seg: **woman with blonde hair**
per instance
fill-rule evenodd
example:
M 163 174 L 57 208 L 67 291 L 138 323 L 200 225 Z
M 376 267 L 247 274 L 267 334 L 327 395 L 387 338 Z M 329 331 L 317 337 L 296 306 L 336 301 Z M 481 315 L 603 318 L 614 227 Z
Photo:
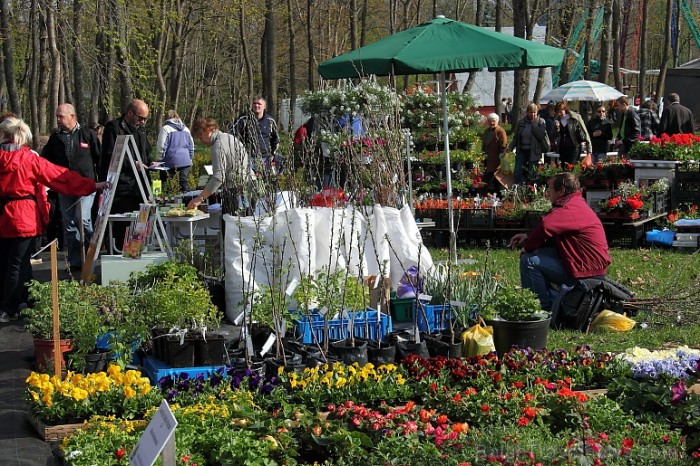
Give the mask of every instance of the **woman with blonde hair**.
M 55 165 L 39 156 L 28 148 L 32 140 L 32 134 L 28 126 L 21 119 L 14 117 L 7 117 L 0 124 L 0 289 L 0 323 L 16 319 L 22 306 L 23 290 L 26 284 L 31 278 L 30 258 L 34 241 L 42 232 L 48 221 L 49 206 L 44 185 L 60 193 L 74 195 L 86 195 L 110 187 L 108 182 L 97 183 L 92 179 L 83 177 L 69 169 Z

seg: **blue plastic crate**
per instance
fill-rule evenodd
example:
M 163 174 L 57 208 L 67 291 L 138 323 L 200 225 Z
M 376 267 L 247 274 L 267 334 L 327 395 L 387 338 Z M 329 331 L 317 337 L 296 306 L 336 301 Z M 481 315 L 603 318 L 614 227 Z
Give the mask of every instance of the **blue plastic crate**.
M 416 321 L 419 330 L 423 332 L 430 330 L 430 333 L 447 329 L 450 327 L 451 320 L 454 320 L 454 315 L 451 311 L 449 305 L 441 304 L 443 305 L 419 305 L 416 309 Z M 425 313 L 420 309 L 423 308 Z
M 349 337 L 348 328 L 349 321 L 353 321 L 353 333 L 355 337 L 369 339 L 381 339 L 393 330 L 391 317 L 368 308 L 368 310 L 349 313 L 350 318 L 342 318 L 328 320 L 328 340 L 342 340 Z M 304 344 L 311 344 L 324 341 L 326 322 L 324 317 L 316 313 L 302 315 L 295 323 L 297 333 Z
M 143 366 L 143 371 L 147 376 L 153 385 L 156 385 L 161 378 L 167 376 L 172 376 L 174 377 L 184 373 L 188 375 L 190 378 L 194 378 L 201 374 L 206 380 L 217 370 L 223 369 L 225 375 L 225 366 L 207 366 L 195 367 L 173 368 L 166 364 L 162 361 L 151 356 L 144 357 Z

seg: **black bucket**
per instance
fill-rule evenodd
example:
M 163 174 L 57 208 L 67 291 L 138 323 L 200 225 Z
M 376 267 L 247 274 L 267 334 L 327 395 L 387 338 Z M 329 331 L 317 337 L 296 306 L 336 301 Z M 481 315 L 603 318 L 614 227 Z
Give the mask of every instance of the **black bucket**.
M 368 361 L 367 343 L 365 342 L 356 340 L 354 346 L 350 346 L 351 340 L 347 339 L 345 340 L 331 342 L 330 347 L 330 351 L 338 357 L 340 361 L 347 365 L 351 365 L 356 362 L 360 366 L 364 366 Z
M 494 330 L 493 338 L 496 349 L 500 356 L 506 353 L 513 347 L 524 348 L 530 348 L 536 350 L 545 348 L 549 329 L 550 318 L 536 321 L 518 321 L 486 320 L 487 325 L 492 326 Z

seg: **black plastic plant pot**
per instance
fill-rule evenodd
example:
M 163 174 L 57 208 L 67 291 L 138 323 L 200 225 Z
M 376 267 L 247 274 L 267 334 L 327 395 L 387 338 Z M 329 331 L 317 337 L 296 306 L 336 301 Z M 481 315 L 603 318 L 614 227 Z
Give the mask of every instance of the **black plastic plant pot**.
M 494 330 L 494 342 L 497 352 L 502 355 L 508 352 L 512 347 L 525 348 L 530 348 L 536 350 L 545 348 L 547 343 L 547 338 L 549 330 L 550 318 L 534 321 L 518 321 L 486 320 L 487 325 L 492 326 Z
M 338 357 L 340 361 L 347 365 L 351 365 L 354 363 L 358 363 L 361 367 L 368 363 L 367 343 L 356 340 L 352 346 L 351 340 L 347 339 L 345 340 L 331 342 L 330 351 Z

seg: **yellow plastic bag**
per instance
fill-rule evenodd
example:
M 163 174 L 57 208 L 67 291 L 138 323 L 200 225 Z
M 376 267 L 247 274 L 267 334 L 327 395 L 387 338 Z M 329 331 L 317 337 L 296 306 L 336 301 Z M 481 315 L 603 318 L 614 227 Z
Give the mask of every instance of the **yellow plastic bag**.
M 621 314 L 608 310 L 603 310 L 596 316 L 590 326 L 589 331 L 592 332 L 599 329 L 616 332 L 622 332 L 630 330 L 635 326 L 636 322 L 633 320 Z
M 490 326 L 483 326 L 480 324 L 476 324 L 462 333 L 461 338 L 463 342 L 463 357 L 469 357 L 486 354 L 490 352 L 495 351 L 495 347 L 493 337 L 493 328 Z

